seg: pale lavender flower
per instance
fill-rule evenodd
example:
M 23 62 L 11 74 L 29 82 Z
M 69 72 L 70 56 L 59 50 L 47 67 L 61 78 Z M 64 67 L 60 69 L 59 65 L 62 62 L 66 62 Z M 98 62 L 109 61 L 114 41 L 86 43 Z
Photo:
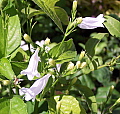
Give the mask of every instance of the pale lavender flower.
M 38 63 L 40 60 L 39 55 L 38 57 L 39 48 L 37 48 L 35 52 L 31 57 L 29 63 L 29 64 L 26 70 L 21 71 L 21 74 L 27 75 L 28 79 L 31 80 L 35 77 L 34 76 L 40 77 L 40 75 L 38 71 L 37 72 Z
M 43 48 L 43 47 L 45 43 L 45 41 L 43 40 L 39 41 L 34 42 L 39 46 Z
M 28 44 L 24 43 L 26 42 L 22 40 L 21 43 L 20 47 L 25 51 L 29 50 Z M 30 51 L 33 52 L 34 52 L 34 48 L 30 43 Z
M 43 40 L 39 41 L 34 42 L 39 46 L 43 48 L 44 44 L 45 45 L 45 41 Z M 47 46 L 45 46 L 45 51 L 47 54 L 48 52 L 51 48 Z
M 58 72 L 60 72 L 61 64 L 56 64 L 56 65 Z
M 21 96 L 24 95 L 25 100 L 28 101 L 32 99 L 32 101 L 34 101 L 36 96 L 37 95 L 44 89 L 47 83 L 49 78 L 49 77 L 52 75 L 48 74 L 43 77 L 35 81 L 31 87 L 30 88 L 26 88 L 24 87 L 20 89 L 19 88 L 19 93 Z
M 97 18 L 91 17 L 87 17 L 83 18 L 82 22 L 77 26 L 80 27 L 82 29 L 93 29 L 99 27 L 104 27 L 102 23 L 105 21 L 104 16 L 103 18 L 103 14 L 101 14 L 96 17 Z

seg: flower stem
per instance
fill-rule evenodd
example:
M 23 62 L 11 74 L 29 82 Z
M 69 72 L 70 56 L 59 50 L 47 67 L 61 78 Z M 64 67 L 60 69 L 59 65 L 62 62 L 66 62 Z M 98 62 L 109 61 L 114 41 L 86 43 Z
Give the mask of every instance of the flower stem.
M 39 101 L 38 101 L 35 99 L 34 111 L 33 114 L 38 114 L 38 107 Z

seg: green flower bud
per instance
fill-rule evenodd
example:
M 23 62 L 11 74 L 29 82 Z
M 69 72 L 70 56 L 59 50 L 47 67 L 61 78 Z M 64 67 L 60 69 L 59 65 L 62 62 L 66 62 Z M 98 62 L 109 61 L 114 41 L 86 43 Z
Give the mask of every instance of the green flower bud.
M 50 43 L 50 39 L 48 38 L 46 38 L 45 43 L 45 45 L 49 45 Z
M 69 63 L 67 69 L 68 70 L 72 70 L 74 67 L 74 63 L 70 62 Z
M 55 66 L 56 63 L 55 62 L 53 59 L 49 59 L 48 63 L 49 63 L 50 66 Z
M 80 67 L 81 69 L 85 67 L 87 65 L 86 62 L 82 62 Z
M 77 25 L 81 23 L 82 21 L 82 17 L 78 17 L 77 19 L 76 17 L 76 21 Z
M 71 29 L 73 27 L 77 27 L 79 23 L 80 24 L 82 21 L 82 17 L 80 17 L 76 18 L 71 24 L 70 22 L 69 29 Z
M 73 2 L 72 11 L 75 12 L 77 8 L 77 0 L 74 0 Z
M 2 85 L 6 86 L 10 84 L 10 81 L 8 80 L 2 80 Z
M 23 37 L 26 42 L 31 43 L 32 43 L 32 40 L 28 34 L 24 34 L 24 36 Z
M 79 61 L 76 62 L 76 67 L 77 69 L 80 68 L 81 64 L 81 62 Z
M 56 74 L 54 73 L 56 72 L 52 69 L 48 69 L 49 73 L 52 75 Z
M 82 59 L 85 55 L 85 51 L 81 51 L 79 58 L 79 60 L 83 60 Z
M 75 82 L 76 84 L 77 78 L 76 76 L 75 78 L 73 78 L 72 82 L 71 80 L 71 84 L 72 86 Z
M 113 84 L 110 88 L 109 92 L 109 96 L 111 96 L 114 89 L 114 88 Z

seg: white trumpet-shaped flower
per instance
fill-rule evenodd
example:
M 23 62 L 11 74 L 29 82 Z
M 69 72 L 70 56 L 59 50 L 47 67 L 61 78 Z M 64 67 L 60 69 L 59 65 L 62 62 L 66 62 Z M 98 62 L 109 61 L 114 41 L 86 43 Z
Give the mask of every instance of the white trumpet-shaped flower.
M 31 100 L 34 101 L 36 96 L 37 95 L 44 89 L 47 83 L 49 78 L 49 77 L 52 75 L 48 74 L 43 77 L 35 81 L 31 87 L 30 88 L 26 88 L 24 87 L 20 89 L 19 88 L 19 93 L 22 97 L 24 95 L 25 100 L 27 101 Z
M 99 27 L 104 27 L 102 23 L 105 21 L 105 17 L 104 19 L 103 14 L 101 14 L 96 17 L 97 18 L 92 17 L 88 17 L 82 18 L 82 22 L 77 26 L 80 27 L 82 29 L 93 29 Z
M 35 77 L 33 76 L 40 77 L 40 75 L 38 71 L 37 70 L 39 60 L 40 62 L 40 57 L 38 56 L 39 48 L 37 48 L 34 54 L 31 56 L 28 67 L 26 67 L 28 68 L 22 71 L 21 70 L 21 74 L 27 75 L 28 79 L 31 80 Z

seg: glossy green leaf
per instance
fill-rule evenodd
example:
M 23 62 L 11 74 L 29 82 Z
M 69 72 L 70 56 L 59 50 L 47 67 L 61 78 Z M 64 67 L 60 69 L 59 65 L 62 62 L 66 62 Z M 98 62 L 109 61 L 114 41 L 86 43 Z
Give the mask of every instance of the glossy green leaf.
M 108 30 L 112 36 L 120 37 L 120 22 L 114 18 L 110 16 L 105 16 L 106 20 L 104 23 L 103 23 Z
M 95 87 L 95 85 L 93 81 L 91 76 L 87 75 L 83 75 L 79 77 L 79 79 L 81 82 L 81 84 L 86 86 L 90 88 L 90 89 L 94 89 Z
M 72 39 L 69 39 L 71 40 L 65 41 L 62 43 L 62 46 L 61 43 L 58 44 L 52 48 L 49 52 L 49 53 L 52 57 L 57 58 L 62 54 L 65 52 L 70 51 L 75 51 L 75 47 Z M 59 49 L 60 44 L 61 46 L 60 48 Z
M 13 97 L 12 99 L 2 98 L 0 100 L 0 114 L 29 114 L 27 112 L 27 108 L 25 103 L 19 98 L 17 97 Z
M 71 60 L 76 57 L 77 53 L 76 51 L 68 51 L 60 55 L 56 61 L 56 62 L 60 64 L 61 63 L 67 62 Z
M 56 2 L 60 1 L 58 0 L 31 0 L 34 2 L 48 15 L 55 23 L 63 33 L 63 30 L 61 22 L 56 13 L 54 7 Z
M 100 41 L 101 39 L 108 36 L 108 33 L 99 33 L 95 35 L 86 42 L 85 47 L 86 50 L 88 54 L 92 57 L 95 55 L 95 49 L 97 45 Z
M 86 86 L 84 86 L 80 84 L 79 83 L 79 82 L 75 84 L 75 86 L 85 97 L 87 101 L 88 105 L 90 109 L 93 114 L 97 114 L 97 109 L 98 111 L 97 106 L 96 99 L 91 89 L 90 89 Z
M 0 52 L 0 58 L 5 57 L 12 53 L 20 44 L 21 40 L 21 32 L 20 23 L 18 15 L 13 15 L 12 12 L 8 18 L 6 15 L 6 19 L 4 20 L 3 19 L 0 15 L 0 29 L 1 27 L 0 32 L 0 39 L 1 37 L 0 44 L 1 45 Z M 7 21 L 4 25 L 4 22 L 5 20 Z M 11 8 L 10 12 L 12 10 Z M 14 10 L 13 11 L 14 13 Z M 8 26 L 5 26 L 6 25 Z
M 60 105 L 59 109 L 60 107 L 59 112 L 60 110 L 59 114 L 86 114 L 86 113 L 84 109 L 74 97 L 69 95 L 62 95 L 64 96 L 60 95 L 62 96 L 55 96 L 49 99 L 48 101 L 48 105 L 50 112 L 50 114 L 55 114 L 58 110 L 57 111 L 56 106 L 58 102 L 59 101 L 60 101 Z
M 15 75 L 13 71 L 10 63 L 8 59 L 4 58 L 3 57 L 0 61 L 0 74 L 1 74 L 7 78 L 9 79 L 13 79 Z
M 106 101 L 107 99 L 107 97 L 109 90 L 110 87 L 99 87 L 97 91 L 96 98 L 97 99 L 97 103 L 101 104 L 102 103 Z
M 110 81 L 111 73 L 107 67 L 103 67 L 103 68 L 96 70 L 92 72 L 92 76 L 97 79 L 97 81 L 101 83 L 105 86 L 106 86 L 110 85 Z

